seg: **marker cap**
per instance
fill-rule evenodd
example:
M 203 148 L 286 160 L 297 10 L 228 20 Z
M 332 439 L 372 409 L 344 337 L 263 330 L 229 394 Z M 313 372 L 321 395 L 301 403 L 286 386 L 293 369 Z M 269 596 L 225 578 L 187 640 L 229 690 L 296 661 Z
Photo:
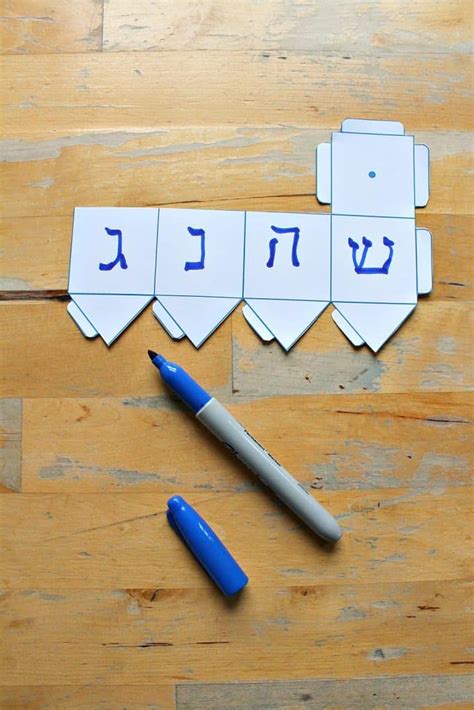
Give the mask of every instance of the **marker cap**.
M 248 578 L 233 557 L 214 532 L 195 510 L 180 496 L 175 496 L 168 500 L 167 519 L 173 529 L 179 534 L 219 588 L 226 595 L 230 596 L 239 592 L 248 583 Z

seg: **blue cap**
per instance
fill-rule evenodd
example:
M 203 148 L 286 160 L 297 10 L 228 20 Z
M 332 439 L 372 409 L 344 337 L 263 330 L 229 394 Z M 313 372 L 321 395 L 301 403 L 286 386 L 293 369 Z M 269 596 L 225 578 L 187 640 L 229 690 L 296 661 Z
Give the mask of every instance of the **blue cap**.
M 248 578 L 227 549 L 214 532 L 192 507 L 180 496 L 173 496 L 168 502 L 167 519 L 171 526 L 184 540 L 190 549 L 223 593 L 228 596 L 236 594 L 247 584 Z

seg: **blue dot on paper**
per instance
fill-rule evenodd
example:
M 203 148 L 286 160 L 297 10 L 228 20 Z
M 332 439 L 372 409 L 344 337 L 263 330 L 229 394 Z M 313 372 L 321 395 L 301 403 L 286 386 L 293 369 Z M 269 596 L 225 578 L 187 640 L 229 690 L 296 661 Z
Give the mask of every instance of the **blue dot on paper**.
M 375 178 L 376 176 L 375 170 L 374 172 L 373 170 L 368 173 L 368 174 L 370 178 Z

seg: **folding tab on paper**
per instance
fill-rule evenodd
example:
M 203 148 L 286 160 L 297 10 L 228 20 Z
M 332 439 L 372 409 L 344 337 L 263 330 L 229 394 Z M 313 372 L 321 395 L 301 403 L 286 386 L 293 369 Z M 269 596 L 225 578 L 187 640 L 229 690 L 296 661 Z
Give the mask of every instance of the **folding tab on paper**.
M 260 321 L 285 349 L 289 350 L 317 319 L 330 301 L 330 215 L 322 215 L 291 213 L 268 213 L 248 212 L 246 218 L 245 262 L 244 275 L 244 299 L 258 319 L 246 318 L 259 335 L 261 331 Z
M 333 133 L 330 156 L 318 162 L 317 168 L 322 171 L 321 184 L 331 184 L 331 298 L 337 310 L 332 318 L 352 343 L 358 346 L 364 342 L 376 353 L 416 307 L 418 295 L 429 288 L 431 275 L 431 241 L 422 230 L 415 230 L 415 206 L 426 204 L 429 190 L 429 155 L 425 146 L 416 146 L 413 136 L 405 135 L 403 125 L 397 122 L 348 119 L 343 122 L 341 131 Z
M 158 210 L 151 208 L 75 208 L 68 291 L 73 299 L 68 311 L 86 337 L 93 337 L 95 330 L 109 346 L 129 325 L 153 298 L 155 267 Z
M 198 348 L 227 317 L 242 299 L 245 217 L 245 212 L 180 209 L 160 209 L 157 249 L 157 263 L 155 287 L 155 295 L 161 307 L 153 313 L 172 337 L 181 337 L 184 333 Z

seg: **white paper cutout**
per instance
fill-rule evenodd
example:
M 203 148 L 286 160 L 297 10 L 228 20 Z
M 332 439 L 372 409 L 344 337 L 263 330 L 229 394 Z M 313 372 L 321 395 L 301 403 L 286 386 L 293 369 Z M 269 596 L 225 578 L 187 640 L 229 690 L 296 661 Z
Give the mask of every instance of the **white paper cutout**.
M 156 297 L 179 327 L 198 348 L 242 299 L 245 212 L 180 209 L 160 209 L 157 249 L 157 265 L 155 291 Z
M 247 304 L 266 325 L 268 329 L 280 343 L 287 352 L 303 334 L 310 328 L 327 306 L 326 302 L 287 300 L 256 300 L 248 299 Z
M 274 336 L 265 324 L 249 306 L 245 304 L 242 309 L 242 313 L 248 323 L 261 339 L 266 342 L 270 342 L 274 340 Z
M 159 301 L 155 300 L 153 304 L 153 314 L 167 332 L 169 336 L 175 339 L 181 339 L 185 337 L 185 334 Z
M 85 337 L 89 338 L 93 338 L 99 335 L 97 331 L 83 313 L 74 301 L 71 301 L 67 307 L 68 312 L 73 319 L 74 320 Z
M 361 338 L 373 351 L 377 352 L 391 335 L 395 332 L 414 309 L 416 304 L 342 303 L 334 302 L 335 307 Z
M 418 272 L 418 294 L 423 295 L 430 293 L 432 289 L 432 240 L 431 233 L 425 229 L 417 229 L 416 232 L 417 256 Z
M 425 207 L 429 199 L 429 150 L 427 146 L 423 144 L 415 145 L 415 203 L 416 207 Z
M 95 328 L 107 345 L 111 345 L 114 340 L 123 332 L 148 304 L 152 300 L 152 296 L 148 296 L 104 294 L 83 294 L 74 296 L 74 301 L 83 314 L 93 314 Z
M 196 348 L 199 348 L 202 344 L 230 314 L 240 302 L 240 298 L 218 298 L 178 296 L 161 296 L 159 301 L 172 316 L 178 326 L 186 335 Z
M 332 135 L 331 163 L 328 169 L 326 144 L 322 145 L 323 157 L 318 160 L 317 184 L 327 185 L 329 170 L 332 196 L 331 237 L 332 252 L 331 269 L 331 299 L 337 309 L 332 318 L 355 347 L 365 341 L 376 353 L 416 306 L 418 294 L 431 291 L 432 274 L 431 261 L 431 235 L 425 230 L 415 230 L 415 205 L 424 206 L 429 198 L 429 153 L 425 145 L 414 146 L 414 137 L 404 135 L 403 125 L 397 122 L 348 119 L 342 123 L 342 131 Z
M 272 213 L 248 212 L 246 220 L 245 261 L 244 278 L 244 299 L 285 349 L 289 349 L 314 321 L 330 302 L 330 215 L 290 213 Z
M 362 134 L 335 132 L 332 136 L 332 214 L 403 217 L 414 217 L 414 140 L 412 136 L 400 136 L 376 134 Z
M 402 123 L 395 121 L 376 120 L 354 119 L 345 119 L 341 125 L 341 131 L 348 133 L 386 134 L 393 135 L 405 135 L 404 127 Z
M 339 328 L 355 347 L 360 347 L 364 344 L 364 340 L 360 336 L 338 310 L 334 309 L 331 315 L 333 320 Z
M 317 172 L 316 193 L 318 201 L 324 204 L 331 204 L 331 143 L 322 143 L 317 148 L 316 156 L 317 166 Z
M 68 290 L 78 309 L 69 309 L 70 315 L 85 334 L 86 320 L 102 337 L 109 346 L 152 299 L 154 294 L 154 286 L 158 211 L 152 208 L 99 208 L 75 208 L 69 282 Z
M 417 296 L 416 281 L 416 249 L 414 220 L 371 217 L 350 217 L 334 215 L 332 219 L 332 247 L 333 251 L 332 270 L 332 301 L 407 303 L 416 303 Z M 381 273 L 371 273 L 380 268 Z
M 416 145 L 399 122 L 345 119 L 340 132 L 332 133 L 332 141 L 318 146 L 316 156 L 317 170 L 316 193 L 320 202 L 332 204 L 332 214 L 265 213 L 145 208 L 77 208 L 75 214 L 70 269 L 68 311 L 86 337 L 100 336 L 110 345 L 155 296 L 154 315 L 172 338 L 179 339 L 186 335 L 198 348 L 245 297 L 244 318 L 265 342 L 276 338 L 287 351 L 313 323 L 331 300 L 336 307 L 332 319 L 356 347 L 365 342 L 376 352 L 416 306 L 418 294 L 429 293 L 432 287 L 432 253 L 430 232 L 415 227 L 415 206 L 425 206 L 429 197 L 429 149 L 423 145 Z

